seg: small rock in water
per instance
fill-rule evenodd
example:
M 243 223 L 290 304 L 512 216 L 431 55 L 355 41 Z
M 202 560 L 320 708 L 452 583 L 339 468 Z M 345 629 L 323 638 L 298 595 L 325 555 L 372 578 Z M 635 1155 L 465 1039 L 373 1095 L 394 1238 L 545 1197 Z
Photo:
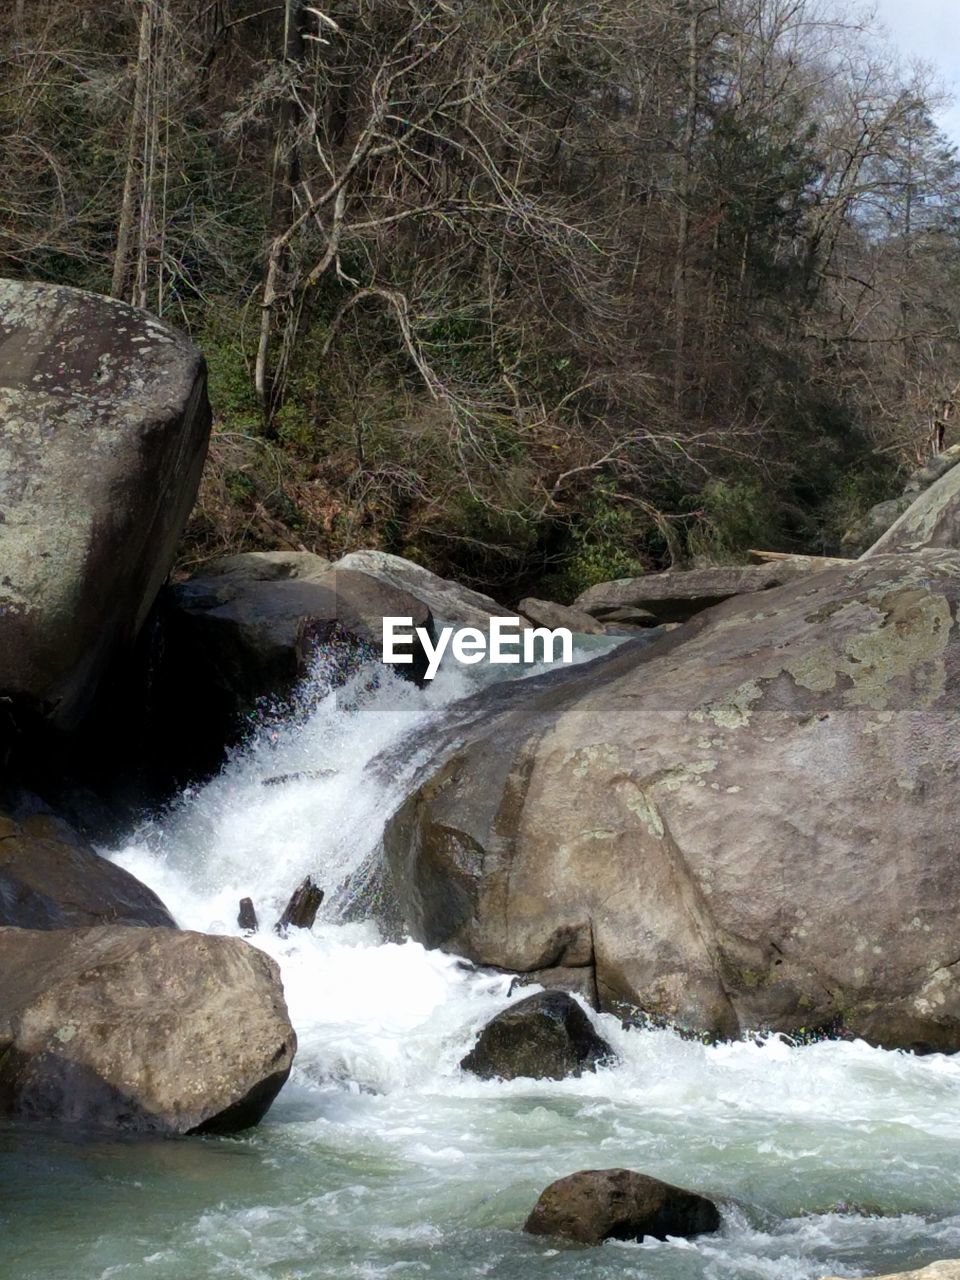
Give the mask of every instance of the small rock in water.
M 258 919 L 252 898 L 245 897 L 240 900 L 237 921 L 239 927 L 249 933 L 256 933 L 258 929 Z
M 598 1245 L 608 1239 L 641 1241 L 647 1236 L 662 1240 L 669 1236 L 686 1237 L 718 1230 L 721 1216 L 715 1205 L 703 1196 L 623 1168 L 581 1171 L 555 1181 L 544 1190 L 524 1226 L 526 1232 L 536 1235 L 557 1236 L 583 1244 Z
M 584 1070 L 594 1071 L 598 1062 L 615 1057 L 610 1045 L 597 1034 L 585 1012 L 570 995 L 561 991 L 546 991 L 517 1002 L 492 1019 L 482 1030 L 474 1048 L 461 1062 L 461 1068 L 485 1079 L 510 1079 L 521 1077 L 561 1079 L 570 1075 L 579 1076 Z
M 324 891 L 315 884 L 310 876 L 307 876 L 294 892 L 280 919 L 275 926 L 275 931 L 281 936 L 285 936 L 288 928 L 293 927 L 308 929 L 312 928 L 318 911 L 324 899 Z

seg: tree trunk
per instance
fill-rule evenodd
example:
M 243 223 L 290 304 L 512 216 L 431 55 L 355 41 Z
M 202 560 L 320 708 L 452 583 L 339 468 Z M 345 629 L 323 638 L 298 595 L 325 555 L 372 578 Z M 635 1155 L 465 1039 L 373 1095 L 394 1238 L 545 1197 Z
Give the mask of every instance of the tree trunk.
M 137 178 L 141 171 L 144 116 L 144 104 L 148 85 L 153 27 L 152 0 L 140 0 L 139 40 L 133 106 L 128 131 L 126 170 L 119 218 L 111 288 L 111 296 L 123 299 L 128 271 L 130 248 L 138 200 L 136 192 Z
M 279 111 L 273 158 L 268 227 L 270 236 L 264 280 L 259 341 L 255 365 L 255 390 L 267 432 L 276 408 L 269 373 L 269 350 L 280 277 L 288 254 L 277 243 L 290 226 L 294 213 L 294 193 L 300 174 L 300 156 L 296 133 L 300 118 L 300 111 L 292 94 L 288 94 Z M 303 33 L 305 0 L 285 0 L 284 62 L 288 74 L 292 75 L 303 59 L 305 43 Z

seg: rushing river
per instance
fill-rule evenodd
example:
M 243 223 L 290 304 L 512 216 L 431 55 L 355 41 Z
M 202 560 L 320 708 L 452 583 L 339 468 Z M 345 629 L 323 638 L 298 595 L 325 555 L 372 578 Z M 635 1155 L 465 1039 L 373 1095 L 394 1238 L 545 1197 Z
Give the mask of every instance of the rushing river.
M 32 1130 L 0 1129 L 0 1275 L 6 1280 L 393 1280 L 689 1278 L 787 1280 L 894 1270 L 960 1254 L 960 1059 L 886 1053 L 855 1042 L 795 1047 L 780 1039 L 706 1047 L 663 1031 L 626 1031 L 609 1015 L 597 1021 L 622 1058 L 619 1066 L 575 1081 L 487 1083 L 463 1076 L 457 1065 L 483 1022 L 507 1004 L 509 982 L 412 943 L 385 943 L 372 922 L 340 924 L 338 895 L 331 891 L 313 933 L 280 939 L 270 929 L 292 888 L 308 873 L 332 891 L 376 849 L 383 824 L 429 751 L 431 731 L 476 686 L 477 674 L 447 669 L 424 693 L 389 677 L 375 685 L 364 670 L 339 694 L 326 693 L 322 663 L 294 712 L 263 724 L 215 780 L 187 795 L 161 820 L 145 825 L 113 857 L 159 891 L 183 927 L 235 933 L 238 898 L 252 896 L 262 923 L 255 941 L 279 960 L 300 1049 L 292 1078 L 261 1127 L 238 1138 L 96 1143 Z M 560 1250 L 519 1230 L 542 1187 L 577 1168 L 625 1166 L 703 1191 L 721 1201 L 723 1231 L 697 1240 Z M 373 762 L 384 754 L 409 761 L 389 778 Z

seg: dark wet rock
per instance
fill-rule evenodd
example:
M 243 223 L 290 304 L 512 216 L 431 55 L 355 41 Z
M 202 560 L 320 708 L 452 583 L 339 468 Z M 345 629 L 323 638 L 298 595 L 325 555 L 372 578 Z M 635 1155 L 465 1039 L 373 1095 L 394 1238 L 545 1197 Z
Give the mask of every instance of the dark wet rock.
M 8 717 L 20 731 L 51 723 L 72 730 L 93 705 L 100 682 L 111 663 L 129 651 L 172 564 L 177 543 L 194 500 L 205 455 L 210 422 L 204 360 L 186 339 L 148 314 L 96 295 L 50 285 L 0 280 L 0 645 L 0 694 Z
M 546 991 L 516 1002 L 491 1020 L 481 1031 L 476 1044 L 460 1063 L 463 1069 L 484 1079 L 513 1079 L 519 1077 L 559 1079 L 596 1070 L 597 1064 L 615 1058 L 613 1050 L 596 1032 L 584 1011 L 571 996 L 561 991 Z
M 518 607 L 520 614 L 536 626 L 552 629 L 562 628 L 585 634 L 604 634 L 604 628 L 594 617 L 580 609 L 534 598 L 530 597 L 521 600 Z
M 250 897 L 245 897 L 240 900 L 237 921 L 239 927 L 251 935 L 258 932 L 259 925 L 254 903 Z
M 586 1245 L 598 1245 L 607 1239 L 640 1241 L 647 1237 L 663 1240 L 669 1237 L 690 1237 L 718 1230 L 721 1222 L 719 1211 L 707 1198 L 648 1176 L 623 1169 L 583 1170 L 555 1181 L 544 1190 L 524 1226 L 525 1231 L 535 1235 L 556 1237 Z
M 276 932 L 284 937 L 289 927 L 312 929 L 317 913 L 324 900 L 324 890 L 316 885 L 308 875 L 294 892 L 275 927 Z
M 960 905 L 958 788 L 960 775 L 960 552 L 936 551 L 871 558 L 808 576 L 775 590 L 729 601 L 646 648 L 630 642 L 614 655 L 528 689 L 518 687 L 461 710 L 458 724 L 431 727 L 432 762 L 385 829 L 389 896 L 408 934 L 482 965 L 528 974 L 546 968 L 593 967 L 602 1010 L 630 1007 L 699 1035 L 723 1038 L 768 1028 L 792 1035 L 833 1026 L 887 1047 L 960 1050 L 960 975 L 955 931 Z
M 296 1047 L 275 962 L 240 939 L 174 930 L 106 926 L 45 932 L 0 927 L 0 1116 L 21 1120 L 49 1121 L 115 1131 L 164 1133 L 233 1132 L 258 1123 L 288 1076 Z
M 175 927 L 174 921 L 156 894 L 127 871 L 97 854 L 63 820 L 51 814 L 37 813 L 18 821 L 0 813 L 0 925 L 42 930 L 110 923 L 129 925 Z

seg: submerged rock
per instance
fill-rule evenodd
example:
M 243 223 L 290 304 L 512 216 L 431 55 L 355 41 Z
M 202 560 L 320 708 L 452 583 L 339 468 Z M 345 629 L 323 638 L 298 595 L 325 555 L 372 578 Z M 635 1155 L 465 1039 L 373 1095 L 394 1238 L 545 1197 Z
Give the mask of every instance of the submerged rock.
M 131 646 L 172 563 L 176 545 L 193 504 L 206 451 L 210 420 L 204 360 L 188 341 L 146 313 L 96 295 L 57 286 L 0 280 L 0 643 L 0 696 L 18 726 L 40 719 L 71 730 L 90 708 L 107 666 Z
M 929 551 L 898 557 L 874 557 L 809 576 L 762 595 L 731 600 L 646 649 L 629 643 L 613 656 L 490 700 L 472 718 L 434 733 L 435 763 L 385 829 L 390 896 L 412 936 L 483 965 L 525 973 L 555 967 L 593 968 L 602 1009 L 631 1006 L 702 1035 L 731 1037 L 762 1028 L 794 1034 L 830 1025 L 889 1047 L 960 1050 L 960 968 L 957 964 L 956 921 L 960 912 L 960 810 L 955 802 L 960 775 L 960 552 Z
M 260 1121 L 289 1074 L 296 1046 L 275 961 L 239 939 L 176 930 L 106 926 L 45 932 L 0 927 L 0 1116 L 23 1120 L 43 1120 L 125 1132 L 183 1133 L 239 1131 Z
M 512 1005 L 492 1019 L 481 1031 L 475 1046 L 461 1061 L 461 1068 L 484 1079 L 513 1079 L 519 1077 L 559 1079 L 595 1070 L 598 1063 L 615 1057 L 610 1045 L 596 1033 L 587 1015 L 571 996 L 561 991 L 548 991 L 535 994 Z
M 176 927 L 173 919 L 156 894 L 125 870 L 103 858 L 81 840 L 66 823 L 52 815 L 38 813 L 19 822 L 0 813 L 0 925 L 43 930 L 85 925 L 110 924 Z
M 544 1190 L 524 1226 L 526 1232 L 536 1235 L 553 1236 L 587 1245 L 598 1245 L 607 1239 L 640 1241 L 649 1236 L 661 1240 L 671 1237 L 688 1237 L 716 1231 L 721 1223 L 719 1211 L 707 1198 L 648 1176 L 624 1169 L 583 1170 L 555 1181 Z

